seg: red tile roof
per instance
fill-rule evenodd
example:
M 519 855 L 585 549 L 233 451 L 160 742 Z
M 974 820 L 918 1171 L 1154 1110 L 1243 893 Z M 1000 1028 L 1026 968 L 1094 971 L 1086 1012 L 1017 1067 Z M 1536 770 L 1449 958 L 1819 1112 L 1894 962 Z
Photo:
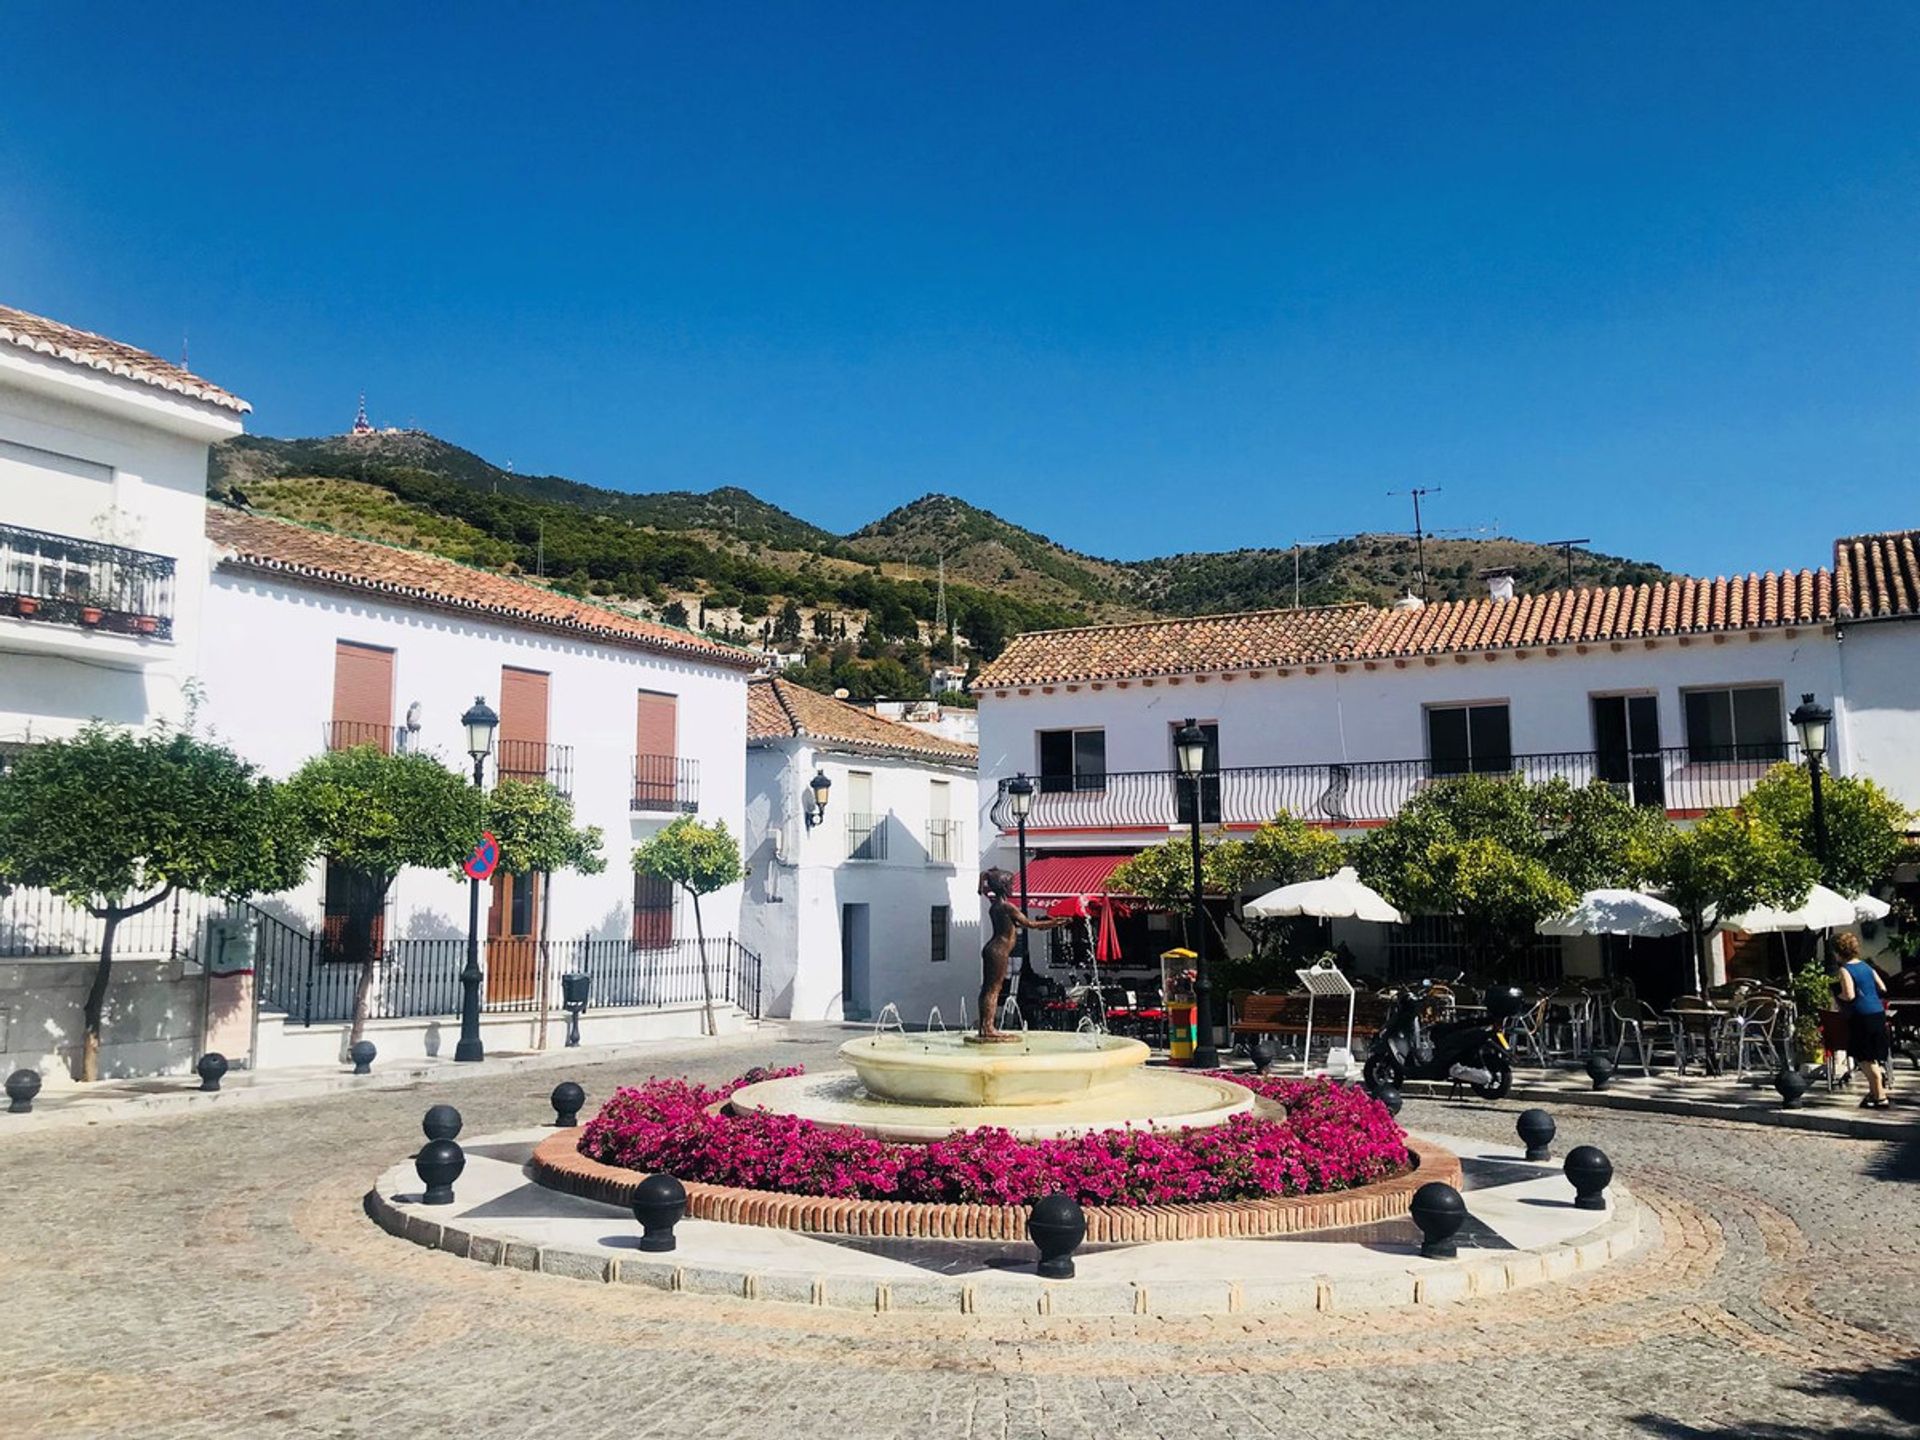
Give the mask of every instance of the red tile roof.
M 744 670 L 754 670 L 759 662 L 754 652 L 576 599 L 544 587 L 421 552 L 405 550 L 280 520 L 210 505 L 205 522 L 208 539 L 233 553 L 221 561 L 222 569 L 259 571 L 339 589 L 372 593 L 396 602 L 487 615 L 504 621 Z
M 1487 597 L 1401 609 L 1358 605 L 1177 619 L 1031 633 L 1017 637 L 973 682 L 976 690 L 1365 660 L 1818 624 L 1835 619 L 1835 579 L 1827 571 L 1800 571 L 1707 580 L 1682 579 L 1643 585 L 1562 590 L 1498 600 Z
M 242 413 L 252 410 L 250 404 L 220 387 L 150 353 L 116 341 L 13 308 L 0 305 L 0 342 L 108 373 Z
M 1910 530 L 1843 538 L 1835 542 L 1834 569 L 1838 613 L 1844 620 L 1920 615 L 1920 531 Z
M 748 741 L 761 741 L 808 738 L 870 754 L 887 754 L 969 767 L 978 765 L 978 748 L 911 727 L 778 677 L 758 677 L 750 683 L 748 703 Z
M 1016 637 L 974 680 L 975 689 L 1046 683 L 1156 676 L 1202 670 L 1249 669 L 1327 659 L 1346 654 L 1380 612 L 1359 604 L 1123 623 L 1027 633 Z

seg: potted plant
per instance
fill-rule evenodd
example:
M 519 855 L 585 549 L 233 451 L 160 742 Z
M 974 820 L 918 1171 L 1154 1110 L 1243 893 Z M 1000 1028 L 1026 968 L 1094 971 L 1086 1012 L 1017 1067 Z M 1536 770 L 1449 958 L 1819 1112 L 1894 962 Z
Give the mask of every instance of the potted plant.
M 89 626 L 97 626 L 103 617 L 103 611 L 99 606 L 89 603 L 82 603 L 79 610 L 80 619 L 83 624 Z
M 134 617 L 133 624 L 136 631 L 143 635 L 151 635 L 156 632 L 158 625 L 158 619 L 153 615 L 139 614 Z
M 15 597 L 15 609 L 17 614 L 22 617 L 31 617 L 38 612 L 40 605 L 39 597 L 25 595 Z

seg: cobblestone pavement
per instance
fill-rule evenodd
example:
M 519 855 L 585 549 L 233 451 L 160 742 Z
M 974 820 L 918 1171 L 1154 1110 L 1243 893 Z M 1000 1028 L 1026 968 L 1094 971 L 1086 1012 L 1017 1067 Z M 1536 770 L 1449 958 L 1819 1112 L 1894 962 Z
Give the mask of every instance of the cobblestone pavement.
M 1599 1143 L 1659 1219 L 1661 1233 L 1635 1257 L 1584 1277 L 1497 1300 L 1380 1314 L 1193 1320 L 868 1316 L 714 1300 L 493 1270 L 393 1240 L 365 1220 L 359 1199 L 376 1174 L 415 1147 L 425 1104 L 451 1097 L 475 1134 L 540 1122 L 555 1073 L 474 1078 L 454 1087 L 340 1096 L 63 1132 L 0 1136 L 0 1287 L 8 1336 L 0 1374 L 0 1437 L 279 1435 L 283 1436 L 642 1437 L 1116 1437 L 1290 1435 L 1725 1436 L 1920 1435 L 1920 1148 L 1646 1115 L 1567 1111 L 1559 1144 Z M 827 1062 L 838 1033 L 733 1041 L 676 1068 L 713 1080 L 757 1063 Z M 1509 1139 L 1516 1108 L 1413 1102 L 1401 1118 L 1437 1131 Z M 601 1065 L 577 1076 L 598 1097 L 643 1068 Z

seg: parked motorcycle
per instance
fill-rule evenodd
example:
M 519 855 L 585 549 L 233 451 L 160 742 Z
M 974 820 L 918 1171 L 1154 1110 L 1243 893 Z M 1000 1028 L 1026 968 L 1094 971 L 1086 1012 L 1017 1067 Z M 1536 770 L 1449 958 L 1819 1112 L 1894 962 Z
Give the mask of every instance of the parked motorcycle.
M 1497 1101 L 1507 1095 L 1512 1083 L 1511 1049 L 1503 1028 L 1505 1021 L 1520 1010 L 1520 992 L 1499 987 L 1486 993 L 1486 1018 L 1428 1024 L 1422 1017 L 1433 1007 L 1436 984 L 1429 980 L 1403 988 L 1387 1020 L 1373 1041 L 1362 1072 L 1368 1089 L 1375 1091 L 1388 1084 L 1398 1087 L 1408 1079 L 1453 1081 L 1465 1085 L 1481 1097 Z

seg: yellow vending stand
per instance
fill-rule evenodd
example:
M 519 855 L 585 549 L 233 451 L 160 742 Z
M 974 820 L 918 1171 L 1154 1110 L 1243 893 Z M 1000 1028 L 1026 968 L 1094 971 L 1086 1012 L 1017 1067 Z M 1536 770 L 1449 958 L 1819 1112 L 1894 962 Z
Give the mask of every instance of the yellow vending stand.
M 1177 1064 L 1190 1064 L 1197 1044 L 1197 1007 L 1193 992 L 1194 963 L 1198 958 L 1195 951 L 1184 948 L 1175 948 L 1160 955 L 1163 1003 L 1167 1017 L 1170 1061 Z

